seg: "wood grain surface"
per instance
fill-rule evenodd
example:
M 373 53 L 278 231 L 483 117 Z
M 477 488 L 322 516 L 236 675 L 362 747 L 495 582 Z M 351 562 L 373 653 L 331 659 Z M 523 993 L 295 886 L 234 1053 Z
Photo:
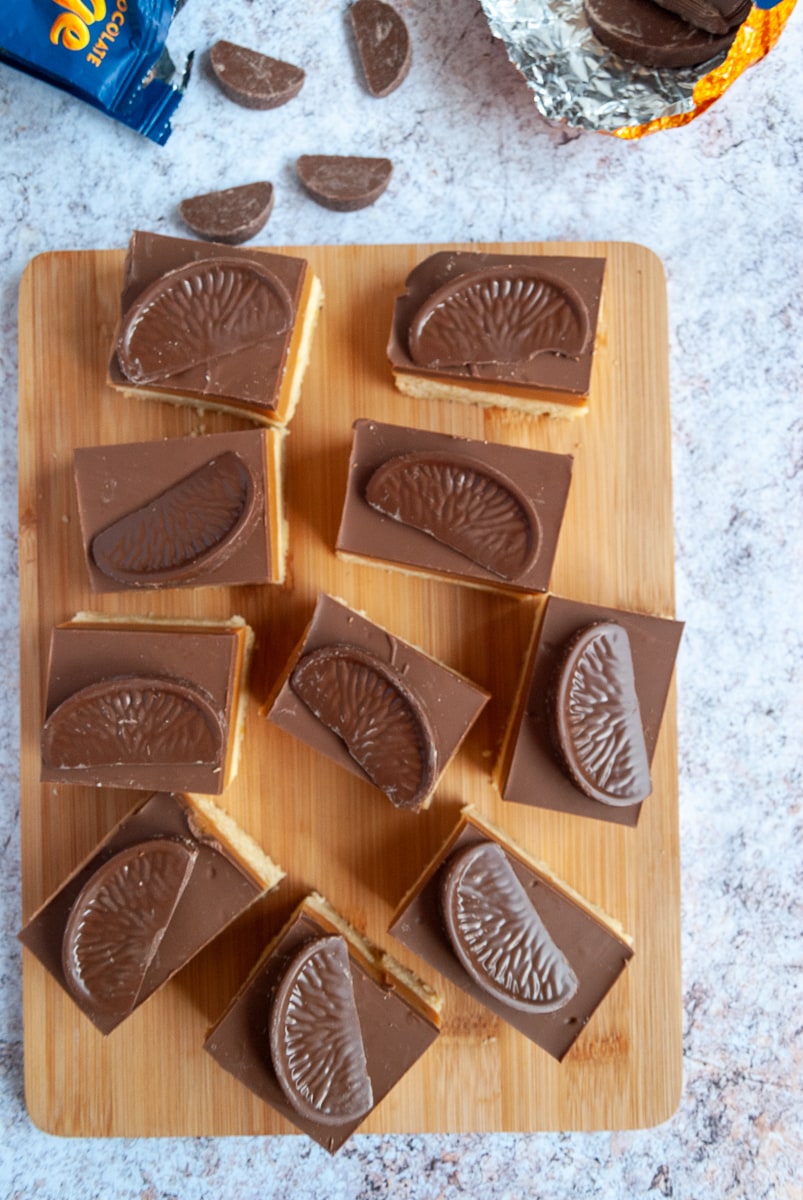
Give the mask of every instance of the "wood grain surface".
M 443 1036 L 362 1126 L 372 1132 L 589 1130 L 644 1127 L 667 1119 L 680 1099 L 681 1025 L 676 709 L 673 686 L 653 766 L 654 790 L 636 830 L 500 802 L 489 783 L 533 619 L 533 602 L 336 559 L 333 550 L 344 490 L 352 420 L 361 416 L 574 454 L 574 477 L 551 586 L 559 594 L 673 616 L 673 552 L 666 300 L 662 266 L 648 250 L 631 244 L 551 244 L 486 247 L 532 253 L 606 255 L 608 262 L 588 416 L 574 421 L 525 418 L 496 409 L 413 400 L 394 390 L 384 352 L 392 303 L 410 267 L 437 246 L 297 247 L 321 277 L 326 297 L 301 400 L 287 440 L 286 483 L 291 550 L 287 583 L 279 586 L 91 596 L 82 561 L 71 462 L 72 447 L 243 427 L 232 417 L 118 396 L 104 385 L 122 275 L 122 251 L 57 252 L 34 259 L 23 277 L 20 301 L 19 492 L 21 604 L 23 909 L 26 919 L 138 797 L 131 793 L 40 785 L 38 747 L 51 625 L 82 609 L 116 613 L 246 617 L 257 632 L 242 769 L 221 802 L 289 873 L 281 889 L 252 909 L 105 1041 L 27 951 L 23 968 L 25 1074 L 28 1109 L 37 1126 L 67 1136 L 292 1133 L 291 1127 L 218 1068 L 200 1047 L 205 1033 L 296 901 L 311 887 L 323 892 L 350 921 L 444 991 Z M 419 963 L 385 933 L 393 908 L 452 827 L 463 804 L 472 803 L 595 903 L 620 920 L 634 939 L 635 959 L 560 1065 Z M 312 611 L 317 591 L 327 590 L 488 688 L 493 698 L 443 779 L 430 810 L 418 816 L 397 811 L 369 787 L 267 723 L 258 711 Z

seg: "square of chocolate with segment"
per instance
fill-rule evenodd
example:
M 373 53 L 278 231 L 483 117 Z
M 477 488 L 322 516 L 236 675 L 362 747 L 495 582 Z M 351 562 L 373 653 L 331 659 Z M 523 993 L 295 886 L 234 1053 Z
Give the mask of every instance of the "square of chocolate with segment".
M 569 456 L 361 419 L 354 423 L 346 496 L 335 550 L 342 555 L 482 587 L 528 593 L 547 590 L 569 491 L 573 459 Z
M 73 464 L 84 555 L 92 591 L 99 593 L 157 588 L 198 587 L 283 582 L 288 542 L 282 492 L 283 429 L 267 428 L 143 442 L 86 447 L 74 450 Z
M 441 998 L 427 984 L 351 927 L 324 898 L 314 893 L 306 897 L 264 953 L 217 1023 L 209 1031 L 204 1047 L 219 1065 L 297 1128 L 334 1154 L 437 1039 L 440 1027 Z
M 476 812 L 467 808 L 448 837 L 396 909 L 388 931 L 439 973 L 558 1060 L 565 1056 L 633 956 L 632 942 L 618 922 L 583 897 Z
M 607 607 L 550 595 L 541 604 L 493 779 L 503 800 L 584 816 L 633 827 L 652 790 L 650 772 L 684 625 L 673 619 Z
M 332 596 L 320 594 L 310 622 L 265 705 L 265 715 L 274 724 L 376 788 L 397 807 L 414 813 L 428 806 L 441 777 L 490 696 L 481 687 Z
M 397 388 L 413 397 L 443 399 L 510 408 L 526 414 L 574 417 L 586 414 L 601 305 L 605 258 L 536 255 L 514 255 L 472 251 L 439 251 L 419 263 L 406 278 L 406 291 L 396 299 L 387 351 Z
M 254 636 L 243 618 L 201 621 L 114 617 L 84 613 L 52 630 L 44 722 L 41 740 L 42 782 L 171 791 L 190 791 L 213 795 L 222 793 L 236 774 L 245 718 L 247 672 Z
M 228 411 L 260 424 L 283 424 L 290 420 L 297 404 L 323 297 L 320 282 L 304 259 L 260 249 L 237 247 L 136 231 L 131 237 L 125 264 L 120 317 L 108 370 L 109 385 L 129 395 Z
M 259 897 L 278 886 L 284 874 L 253 839 L 207 797 L 156 792 L 127 814 L 28 920 L 18 936 L 100 1032 L 108 1035 L 161 987 Z

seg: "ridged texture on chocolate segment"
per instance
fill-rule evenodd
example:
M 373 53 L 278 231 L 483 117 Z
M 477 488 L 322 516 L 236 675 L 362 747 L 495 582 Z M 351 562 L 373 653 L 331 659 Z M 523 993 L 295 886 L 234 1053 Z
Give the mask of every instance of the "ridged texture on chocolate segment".
M 307 943 L 291 961 L 276 992 L 270 1014 L 270 1053 L 275 1074 L 288 1100 L 299 1114 L 318 1123 L 340 1124 L 361 1119 L 373 1108 L 372 1084 L 368 1074 L 359 1017 L 355 1002 L 347 944 L 341 936 L 326 936 Z
M 725 34 L 741 25 L 748 15 L 752 6 L 752 0 L 654 0 L 663 8 L 674 13 L 693 26 L 713 34 Z
M 265 225 L 272 211 L 274 200 L 274 186 L 268 181 L 258 181 L 253 183 L 203 194 L 183 200 L 179 206 L 180 215 L 186 224 L 199 236 L 207 240 L 230 245 L 240 244 L 255 236 Z
M 297 159 L 297 170 L 300 181 L 311 196 L 322 205 L 337 211 L 354 211 L 374 203 L 385 190 L 392 175 L 392 164 L 389 159 L 382 157 L 303 155 Z
M 167 273 L 144 291 L 125 314 L 117 348 L 119 366 L 128 379 L 136 383 L 160 382 L 193 367 L 205 364 L 284 334 L 293 320 L 293 303 L 283 283 L 262 264 L 242 259 L 217 258 L 201 260 Z
M 729 48 L 736 35 L 736 29 L 719 35 L 711 34 L 695 27 L 651 0 L 583 0 L 586 15 L 592 30 L 599 40 L 623 58 L 644 66 L 675 68 L 696 66 L 705 62 Z
M 164 765 L 201 764 L 215 766 L 222 762 L 225 718 L 199 688 L 184 682 L 154 677 L 128 677 L 105 679 L 81 689 L 62 702 L 47 719 L 42 732 L 42 756 L 45 766 L 54 769 L 127 765 Z
M 256 516 L 257 486 L 249 467 L 238 454 L 228 451 L 203 465 L 141 508 L 119 519 L 96 536 L 91 543 L 91 555 L 97 567 L 112 579 L 133 587 L 165 585 L 186 580 L 225 561 L 236 548 Z
M 220 87 L 229 98 L 242 106 L 254 109 L 269 109 L 281 106 L 297 95 L 305 80 L 305 73 L 300 67 L 221 39 L 213 45 L 210 51 L 210 64 Z
M 291 673 L 290 682 L 292 689 L 321 722 L 343 740 L 349 752 L 372 782 L 399 808 L 417 810 L 422 806 L 434 785 L 437 761 L 434 737 L 425 711 L 394 670 L 372 654 L 350 645 L 326 645 L 303 657 Z
M 589 336 L 588 312 L 582 298 L 568 285 L 530 268 L 517 265 L 491 267 L 455 278 L 433 292 L 417 312 L 411 323 L 409 334 L 409 355 L 418 366 L 440 368 L 527 361 L 539 354 L 549 352 L 576 359 L 585 349 Z
M 564 953 L 556 946 L 502 848 L 494 842 L 482 842 L 455 852 L 446 865 L 441 888 L 442 913 L 450 941 L 459 960 L 471 978 L 484 990 L 517 1010 L 546 1014 L 561 1008 L 577 992 L 578 980 Z
M 389 459 L 374 472 L 366 488 L 366 500 L 371 506 L 392 518 L 426 533 L 503 579 L 515 580 L 529 570 L 537 558 L 540 546 L 540 524 L 536 510 L 528 498 L 510 481 L 469 457 L 438 452 L 417 452 Z
M 605 804 L 627 806 L 644 800 L 651 792 L 650 771 L 635 683 L 629 639 L 625 628 L 613 622 L 602 622 L 584 628 L 569 642 L 559 667 L 555 684 L 553 719 L 559 750 L 570 776 L 584 794 Z
M 406 24 L 398 12 L 383 0 L 356 0 L 349 9 L 349 16 L 356 42 L 359 57 L 369 92 L 378 99 L 393 92 L 406 78 L 411 64 L 411 44 Z
M 98 1013 L 126 1016 L 136 1006 L 141 987 L 193 869 L 197 851 L 177 841 L 158 838 L 124 849 L 102 864 L 88 880 L 71 909 L 62 944 L 62 962 L 65 978 L 75 997 Z

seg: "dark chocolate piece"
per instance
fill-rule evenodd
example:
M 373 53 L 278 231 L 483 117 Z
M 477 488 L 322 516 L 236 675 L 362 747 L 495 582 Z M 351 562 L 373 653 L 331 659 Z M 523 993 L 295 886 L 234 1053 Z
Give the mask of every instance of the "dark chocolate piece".
M 225 731 L 225 718 L 201 690 L 187 683 L 154 677 L 107 678 L 81 689 L 62 702 L 48 717 L 42 732 L 42 760 L 46 769 L 64 771 L 73 768 L 126 766 L 140 764 L 171 766 L 190 764 L 220 767 Z
M 390 459 L 375 471 L 366 488 L 366 500 L 370 505 L 394 519 L 427 533 L 504 580 L 514 579 L 530 570 L 540 550 L 540 529 L 537 511 L 528 498 L 510 481 L 476 461 L 458 454 L 449 456 L 436 452 L 420 452 Z
M 355 211 L 374 203 L 386 189 L 392 174 L 392 164 L 389 159 L 381 157 L 302 155 L 297 159 L 297 170 L 300 181 L 312 198 L 327 208 L 337 211 Z
M 713 34 L 724 34 L 740 26 L 747 17 L 752 6 L 752 0 L 654 0 L 662 7 L 672 12 L 695 27 Z
M 584 10 L 593 33 L 602 43 L 625 59 L 647 67 L 660 68 L 677 68 L 697 66 L 728 50 L 736 35 L 736 28 L 721 34 L 711 34 L 695 27 L 651 0 L 583 0 Z
M 229 356 L 285 334 L 293 320 L 293 303 L 283 283 L 262 263 L 237 259 L 216 258 L 190 263 L 163 276 L 143 292 L 125 314 L 117 346 L 117 359 L 126 378 L 135 383 L 162 383 L 195 367 L 204 367 L 219 358 Z
M 101 863 L 82 889 L 73 906 L 65 928 L 62 951 L 63 974 L 70 989 L 86 1010 L 122 1019 L 136 1007 L 147 974 L 187 884 L 197 857 L 197 850 L 180 841 L 157 838 L 127 848 Z
M 377 657 L 355 646 L 338 644 L 321 647 L 302 658 L 290 674 L 290 684 L 293 690 L 322 722 L 342 739 L 352 756 L 375 785 L 380 788 L 396 807 L 417 811 L 432 790 L 438 768 L 434 739 L 426 712 L 395 670 Z
M 652 786 L 627 630 L 615 622 L 599 622 L 583 629 L 570 640 L 557 672 L 552 703 L 556 742 L 570 777 L 585 795 L 604 804 L 626 806 L 639 803 L 650 795 Z
M 397 11 L 383 0 L 357 0 L 349 7 L 349 15 L 367 88 L 373 96 L 379 98 L 387 96 L 400 86 L 408 74 L 411 63 L 411 42 L 405 22 Z
M 185 222 L 198 236 L 211 241 L 232 245 L 240 244 L 255 236 L 265 225 L 273 209 L 274 197 L 273 185 L 267 180 L 202 194 L 182 201 L 179 206 L 180 215 Z
M 464 810 L 459 822 L 397 908 L 390 926 L 390 933 L 443 976 L 558 1060 L 563 1059 L 591 1018 L 593 1013 L 617 980 L 634 953 L 628 939 L 617 924 L 534 861 L 476 813 Z M 475 972 L 466 969 L 447 931 L 442 908 L 445 877 L 464 862 L 471 874 L 473 860 L 483 864 L 489 843 L 498 844 L 526 899 L 570 965 L 570 974 L 561 966 L 554 977 L 566 1002 L 553 1009 L 527 1009 L 510 1004 L 510 996 L 489 987 L 488 971 L 492 964 L 492 955 L 479 981 Z M 499 946 L 500 959 L 507 948 L 505 931 Z
M 183 795 L 160 792 L 143 799 L 113 829 L 28 920 L 18 937 L 100 1031 L 108 1035 L 124 1018 L 122 998 L 105 1006 L 98 993 L 118 990 L 102 959 L 97 959 L 100 980 L 84 954 L 78 972 L 91 986 L 71 986 L 68 976 L 76 973 L 69 946 L 74 938 L 65 936 L 68 925 L 87 909 L 81 897 L 88 899 L 98 883 L 110 880 L 106 864 L 125 862 L 132 853 L 144 865 L 153 866 L 152 845 L 160 855 L 168 844 L 186 852 L 188 870 L 179 894 L 174 882 L 167 890 L 176 900 L 155 945 L 144 936 L 136 918 L 144 915 L 138 904 L 134 914 L 121 909 L 112 918 L 118 926 L 130 917 L 134 940 L 125 953 L 127 977 L 132 985 L 142 969 L 133 1008 L 138 1007 L 180 970 L 196 954 L 281 877 L 281 872 L 266 859 L 266 875 L 261 876 L 223 843 L 209 814 L 214 806 Z M 165 916 L 165 896 L 156 902 Z M 99 927 L 100 940 L 110 940 Z M 103 912 L 103 925 L 111 914 Z M 130 955 L 136 944 L 139 955 Z M 113 884 L 114 895 L 122 895 Z M 100 909 L 96 913 L 100 925 Z
M 333 935 L 312 940 L 302 947 L 289 964 L 273 999 L 270 1020 L 270 1044 L 271 1060 L 276 1077 L 292 1106 L 306 1119 L 334 1126 L 361 1120 L 373 1109 L 373 1093 L 367 1069 L 359 1017 L 355 1002 L 348 949 L 345 938 Z
M 299 67 L 227 41 L 221 40 L 213 45 L 210 51 L 210 62 L 215 77 L 222 90 L 231 100 L 247 108 L 264 110 L 278 107 L 286 103 L 298 94 L 305 80 L 305 72 Z
M 90 548 L 91 556 L 98 568 L 113 579 L 133 587 L 184 581 L 220 564 L 235 551 L 240 539 L 247 535 L 257 514 L 256 499 L 259 494 L 253 476 L 245 463 L 235 452 L 224 452 L 139 509 L 116 521 L 94 537 Z
M 411 358 L 417 365 L 430 368 L 474 367 L 496 364 L 516 364 L 528 361 L 539 354 L 552 353 L 577 360 L 587 347 L 589 336 L 588 311 L 575 289 L 526 261 L 493 266 L 452 279 L 429 295 L 410 323 L 408 347 Z
M 524 593 L 543 591 L 548 587 L 571 479 L 572 457 L 362 419 L 354 423 L 346 495 L 336 544 L 337 552 L 460 582 Z
M 638 821 L 643 802 L 603 803 L 582 791 L 567 770 L 565 758 L 556 745 L 555 718 L 555 687 L 568 647 L 579 633 L 598 623 L 616 623 L 627 635 L 647 763 L 652 764 L 683 627 L 682 623 L 670 619 L 577 601 L 553 595 L 544 600 L 535 622 L 535 632 L 522 673 L 519 699 L 509 722 L 506 739 L 494 777 L 504 800 L 634 827 Z M 611 681 L 604 682 L 607 696 Z
M 524 1012 L 552 1012 L 563 1007 L 577 991 L 578 980 L 566 956 L 554 942 L 499 843 L 489 841 L 457 851 L 449 860 L 441 880 L 441 905 L 447 932 L 454 951 L 464 968 L 479 986 L 504 1003 Z

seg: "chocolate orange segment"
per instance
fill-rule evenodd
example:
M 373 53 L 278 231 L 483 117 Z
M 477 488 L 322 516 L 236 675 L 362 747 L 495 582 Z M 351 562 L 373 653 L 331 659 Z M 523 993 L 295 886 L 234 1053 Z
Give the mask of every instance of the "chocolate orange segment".
M 267 181 L 258 181 L 253 183 L 198 195 L 181 201 L 179 211 L 184 222 L 198 235 L 207 240 L 230 245 L 237 245 L 256 235 L 265 225 L 273 209 L 274 199 L 273 185 Z
M 384 157 L 321 155 L 303 155 L 298 158 L 296 166 L 299 179 L 312 198 L 325 207 L 338 211 L 355 211 L 374 203 L 386 189 L 392 174 L 392 162 Z
M 263 265 L 245 259 L 217 258 L 194 262 L 165 274 L 144 290 L 125 315 L 117 347 L 118 362 L 124 375 L 135 384 L 160 383 L 185 371 L 283 335 L 293 322 L 293 304 L 285 285 Z
M 91 556 L 97 567 L 112 579 L 133 587 L 181 582 L 221 564 L 233 553 L 256 516 L 257 487 L 252 472 L 239 454 L 228 451 L 204 464 L 141 508 L 119 519 L 96 536 L 91 543 Z
M 275 108 L 284 105 L 298 94 L 305 82 L 305 72 L 297 66 L 225 40 L 220 40 L 210 48 L 210 64 L 214 75 L 221 89 L 228 98 L 244 107 L 263 110 Z
M 578 980 L 567 958 L 554 942 L 501 847 L 490 840 L 457 851 L 449 860 L 441 883 L 441 905 L 444 922 L 454 952 L 468 974 L 480 988 L 505 1004 L 523 1012 L 548 1013 L 561 1008 L 577 992 Z
M 290 674 L 290 687 L 319 720 L 343 740 L 350 754 L 374 784 L 399 808 L 419 810 L 428 798 L 436 778 L 436 754 L 434 737 L 425 711 L 395 671 L 375 656 L 354 646 L 335 644 L 322 647 L 304 656 Z
M 510 580 L 518 579 L 532 567 L 538 556 L 541 538 L 539 515 L 529 498 L 499 473 L 467 457 L 436 452 L 418 452 L 394 457 L 378 467 L 368 482 L 365 494 L 368 504 L 389 517 L 426 533 L 497 576 Z
M 67 983 L 76 998 L 98 1013 L 126 1016 L 136 1006 L 142 985 L 192 872 L 197 851 L 176 840 L 155 839 L 124 849 L 102 864 L 87 881 L 70 911 L 62 942 L 62 966 Z
M 214 766 L 222 763 L 225 718 L 199 688 L 179 681 L 152 677 L 127 676 L 97 682 L 79 690 L 60 704 L 45 722 L 42 735 L 42 758 L 46 767 L 56 769 L 128 765 L 167 765 L 200 764 Z
M 375 97 L 379 98 L 387 96 L 400 86 L 408 74 L 412 58 L 409 33 L 403 18 L 391 5 L 381 0 L 354 0 L 349 9 L 349 15 L 363 72 L 368 90 Z
M 359 1017 L 355 1001 L 348 951 L 345 939 L 339 936 L 327 936 L 306 943 L 290 963 L 278 988 L 271 1008 L 269 1037 L 271 1060 L 278 1081 L 293 1108 L 302 1116 L 318 1123 L 339 1124 L 361 1120 L 373 1107 L 372 1085 L 368 1073 Z
M 649 764 L 635 683 L 630 643 L 626 630 L 614 622 L 600 622 L 584 628 L 569 642 L 558 670 L 554 696 L 553 721 L 559 749 L 569 775 L 584 794 L 602 803 L 617 806 L 628 806 L 644 800 L 652 790 Z
M 568 285 L 534 269 L 514 264 L 489 267 L 454 278 L 433 292 L 414 315 L 409 332 L 409 354 L 420 367 L 451 368 L 526 362 L 540 353 L 553 353 L 572 358 L 578 358 L 586 348 L 590 334 L 588 312 L 579 294 Z

